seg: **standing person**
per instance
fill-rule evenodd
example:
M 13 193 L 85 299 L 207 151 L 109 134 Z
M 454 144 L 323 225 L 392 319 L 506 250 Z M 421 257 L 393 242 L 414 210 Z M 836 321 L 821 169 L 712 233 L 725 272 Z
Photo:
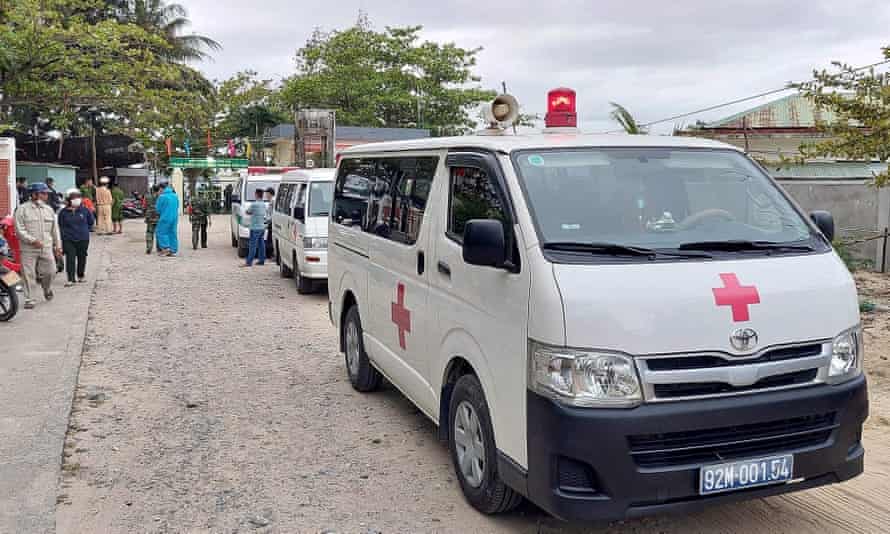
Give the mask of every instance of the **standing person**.
M 16 177 L 16 189 L 18 197 L 18 205 L 21 205 L 28 201 L 29 197 L 28 190 L 26 183 L 26 178 L 22 177 Z
M 249 244 L 249 250 L 246 262 L 242 267 L 251 267 L 255 258 L 257 261 L 258 265 L 264 265 L 266 256 L 266 250 L 264 237 L 266 228 L 266 213 L 267 209 L 263 197 L 264 191 L 258 188 L 255 192 L 255 200 L 251 202 L 245 213 L 250 216 L 250 220 L 249 227 L 250 231 Z
M 48 198 L 48 203 L 53 210 L 58 213 L 58 212 L 63 206 L 63 202 L 62 195 L 58 193 L 54 187 L 54 179 L 50 177 L 46 177 L 45 183 L 49 189 Z
M 92 178 L 87 177 L 83 184 L 80 188 L 82 200 L 88 200 L 95 205 L 96 197 L 96 189 L 93 182 Z
M 178 252 L 179 247 L 178 238 L 178 229 L 179 199 L 172 187 L 166 184 L 162 186 L 164 192 L 157 198 L 156 207 L 159 216 L 156 231 L 159 255 L 164 256 L 175 256 Z
M 48 188 L 44 183 L 34 183 L 29 186 L 30 199 L 16 209 L 14 216 L 16 231 L 22 247 L 21 255 L 25 294 L 24 309 L 32 309 L 35 305 L 34 297 L 38 285 L 42 287 L 45 300 L 51 302 L 53 295 L 52 284 L 56 269 L 55 258 L 61 254 L 61 244 L 56 215 L 47 204 Z
M 110 181 L 108 177 L 102 177 L 100 180 L 100 186 L 96 190 L 96 201 L 98 226 L 97 231 L 98 235 L 109 235 L 113 232 L 112 223 L 112 216 L 111 212 L 113 203 L 113 197 L 108 187 Z
M 112 203 L 111 216 L 114 234 L 122 234 L 123 208 L 123 204 L 125 197 L 125 193 L 116 182 L 115 182 L 111 190 L 112 198 Z
M 232 203 L 233 188 L 232 184 L 227 184 L 224 190 L 224 197 L 225 209 L 227 213 L 231 211 Z
M 86 261 L 90 238 L 90 231 L 95 222 L 93 214 L 82 205 L 81 192 L 77 189 L 72 189 L 67 192 L 66 206 L 61 210 L 58 216 L 63 252 L 64 252 L 67 277 L 66 288 L 74 285 L 76 281 L 81 283 L 85 282 L 85 275 Z
M 159 185 L 153 185 L 143 199 L 144 217 L 146 225 L 145 242 L 146 240 L 146 254 L 150 254 L 155 246 L 155 233 L 159 216 L 156 205 L 158 199 Z
M 270 187 L 265 190 L 264 200 L 268 203 L 268 207 L 267 211 L 268 219 L 266 223 L 266 230 L 265 245 L 267 248 L 267 253 L 274 255 L 272 232 L 272 224 L 271 215 L 274 204 L 275 191 L 274 187 Z
M 196 196 L 195 200 L 190 203 L 189 210 L 190 220 L 192 231 L 192 239 L 193 249 L 197 249 L 200 239 L 201 248 L 207 248 L 207 233 L 210 226 L 210 202 L 205 198 Z

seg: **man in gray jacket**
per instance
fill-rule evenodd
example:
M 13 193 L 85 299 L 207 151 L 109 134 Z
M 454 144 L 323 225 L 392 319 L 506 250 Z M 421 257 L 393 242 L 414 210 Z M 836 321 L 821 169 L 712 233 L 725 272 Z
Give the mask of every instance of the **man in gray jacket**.
M 31 199 L 16 209 L 14 216 L 16 232 L 21 243 L 21 254 L 25 293 L 25 309 L 34 308 L 34 293 L 39 285 L 42 286 L 44 297 L 49 302 L 53 297 L 52 283 L 56 270 L 55 258 L 61 255 L 61 241 L 55 212 L 47 203 L 49 188 L 43 183 L 34 183 L 27 188 Z

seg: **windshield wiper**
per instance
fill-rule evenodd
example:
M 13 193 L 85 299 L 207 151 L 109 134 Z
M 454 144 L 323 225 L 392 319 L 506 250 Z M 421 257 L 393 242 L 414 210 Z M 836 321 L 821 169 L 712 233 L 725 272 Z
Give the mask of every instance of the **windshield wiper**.
M 731 240 L 726 241 L 711 241 L 689 242 L 681 244 L 677 249 L 682 250 L 723 251 L 745 251 L 749 250 L 760 251 L 775 251 L 775 250 L 808 252 L 815 249 L 809 245 L 798 245 L 767 241 Z
M 647 257 L 652 260 L 661 255 L 696 258 L 711 258 L 709 254 L 689 252 L 681 252 L 658 250 L 649 248 L 605 242 L 548 242 L 543 245 L 544 249 L 573 252 L 583 252 L 595 254 L 601 254 L 617 256 L 626 256 Z

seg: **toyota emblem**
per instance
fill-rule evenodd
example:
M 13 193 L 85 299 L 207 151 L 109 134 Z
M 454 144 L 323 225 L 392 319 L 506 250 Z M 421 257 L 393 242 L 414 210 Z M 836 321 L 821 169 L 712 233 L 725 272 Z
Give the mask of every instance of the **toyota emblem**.
M 732 347 L 739 351 L 749 351 L 753 349 L 757 346 L 758 336 L 754 330 L 750 328 L 741 328 L 732 332 L 730 339 Z

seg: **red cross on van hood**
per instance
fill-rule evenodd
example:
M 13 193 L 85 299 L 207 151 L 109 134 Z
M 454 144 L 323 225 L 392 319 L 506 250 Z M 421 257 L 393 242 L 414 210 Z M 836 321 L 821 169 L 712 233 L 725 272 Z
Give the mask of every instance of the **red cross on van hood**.
M 570 347 L 610 349 L 636 354 L 713 350 L 735 352 L 730 343 L 730 336 L 737 328 L 753 328 L 758 336 L 758 348 L 776 344 L 828 339 L 859 322 L 855 285 L 844 265 L 832 254 L 809 255 L 706 262 L 696 261 L 610 265 L 572 265 L 554 264 L 554 274 L 563 299 L 566 343 Z

